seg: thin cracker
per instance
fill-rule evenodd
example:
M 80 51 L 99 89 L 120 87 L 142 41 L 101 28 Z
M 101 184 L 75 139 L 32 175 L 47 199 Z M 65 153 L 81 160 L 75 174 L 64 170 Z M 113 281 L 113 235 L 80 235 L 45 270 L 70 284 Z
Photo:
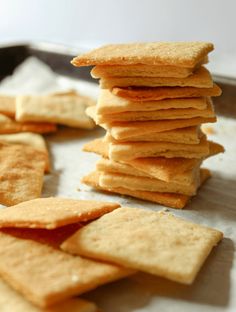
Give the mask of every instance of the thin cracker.
M 223 233 L 217 230 L 190 222 L 184 219 L 178 218 L 171 214 L 135 208 L 120 208 L 113 212 L 88 225 L 74 234 L 73 236 L 63 243 L 62 248 L 67 251 L 117 263 L 156 275 L 164 277 L 174 281 L 186 284 L 191 284 L 194 280 L 198 272 L 212 249 L 223 238 Z
M 77 57 L 73 59 L 72 64 L 76 66 L 105 65 L 113 65 L 117 64 L 122 65 L 136 64 L 157 65 L 172 65 L 192 68 L 203 59 L 214 49 L 213 44 L 205 42 L 154 42 L 152 43 L 142 43 L 120 44 L 112 44 L 100 47 Z
M 1 204 L 9 206 L 28 200 L 40 197 L 43 183 L 43 179 L 45 166 L 45 154 L 34 149 L 28 146 L 16 145 L 12 145 L 1 143 L 0 146 L 0 202 Z
M 1 232 L 0 233 L 0 246 L 2 250 L 0 258 L 0 274 L 4 280 L 8 282 L 13 288 L 21 293 L 30 301 L 42 308 L 50 306 L 73 296 L 78 295 L 87 291 L 95 288 L 100 285 L 125 277 L 133 273 L 132 270 L 126 269 L 113 265 L 98 262 L 79 257 L 75 257 L 47 245 L 36 242 L 29 239 L 23 239 Z
M 119 207 L 120 205 L 116 203 L 108 202 L 92 201 L 67 199 L 65 198 L 52 197 L 48 198 L 43 198 L 27 201 L 11 207 L 11 209 L 0 209 L 0 227 L 13 227 L 36 228 L 54 229 L 55 228 L 79 222 L 83 222 L 94 219 Z
M 161 77 L 102 77 L 100 80 L 100 87 L 103 89 L 111 89 L 115 87 L 161 87 L 165 86 L 172 87 L 185 87 L 208 88 L 213 88 L 213 83 L 212 78 L 208 70 L 204 67 L 200 67 L 191 75 L 185 78 Z

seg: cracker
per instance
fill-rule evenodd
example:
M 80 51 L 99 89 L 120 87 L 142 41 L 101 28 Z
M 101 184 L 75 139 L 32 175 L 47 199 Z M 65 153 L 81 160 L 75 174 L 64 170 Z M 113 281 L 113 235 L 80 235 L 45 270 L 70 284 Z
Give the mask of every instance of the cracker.
M 45 154 L 34 149 L 28 146 L 16 145 L 9 145 L 1 142 L 0 147 L 0 203 L 8 206 L 17 204 L 24 201 L 40 197 L 43 183 L 43 179 L 45 166 Z
M 22 297 L 19 293 L 15 291 L 10 287 L 0 278 L 0 310 L 6 312 L 12 312 L 10 311 L 19 312 L 41 312 L 43 310 L 33 305 Z M 68 311 L 73 312 L 96 312 L 97 308 L 95 304 L 86 300 L 78 298 L 69 299 L 61 303 L 50 308 L 50 312 L 64 312 Z
M 183 108 L 171 109 L 160 110 L 148 111 L 135 111 L 107 114 L 96 114 L 95 119 L 96 124 L 106 123 L 123 122 L 131 121 L 129 122 L 139 121 L 162 120 L 166 120 L 187 119 L 199 117 L 208 118 L 214 118 L 215 114 L 212 102 L 209 97 L 207 100 L 207 105 L 206 109 L 201 110 L 193 108 L 189 108 L 181 109 Z M 96 106 L 92 107 L 88 107 L 87 111 L 96 110 Z
M 193 73 L 193 71 L 201 65 L 208 62 L 207 58 L 199 62 L 196 66 L 192 68 L 182 67 L 171 65 L 146 65 L 142 64 L 132 65 L 98 65 L 94 67 L 91 71 L 91 75 L 93 78 L 110 77 L 164 77 L 183 78 L 187 77 Z
M 108 157 L 109 151 L 109 146 L 108 142 L 105 142 L 102 138 L 98 138 L 98 139 L 93 140 L 87 143 L 83 146 L 83 151 L 95 153 L 100 155 L 106 158 Z
M 10 117 L 14 117 L 15 115 L 15 97 L 9 96 L 0 95 L 0 113 L 6 115 Z
M 132 101 L 147 101 L 160 100 L 168 98 L 182 98 L 191 97 L 214 96 L 220 96 L 222 92 L 219 86 L 214 83 L 212 88 L 205 88 L 183 87 L 165 87 L 147 88 L 143 87 L 143 88 L 139 87 L 135 88 L 119 88 L 117 87 L 112 89 L 112 93 L 118 96 L 128 99 Z
M 103 89 L 111 89 L 115 87 L 161 87 L 165 86 L 172 87 L 186 87 L 209 88 L 213 88 L 213 81 L 211 76 L 208 70 L 203 67 L 198 68 L 193 74 L 185 78 L 161 77 L 102 77 L 100 80 L 100 87 Z
M 199 117 L 194 117 L 196 118 L 182 119 L 169 120 L 149 121 L 125 122 L 118 122 L 114 123 L 100 124 L 107 130 L 109 130 L 110 134 L 117 140 L 122 140 L 131 138 L 136 136 L 143 135 L 151 135 L 155 133 L 163 132 L 172 130 L 195 126 L 205 123 L 212 123 L 216 122 L 216 117 L 211 118 Z
M 157 141 L 157 142 L 161 141 L 177 143 L 192 144 L 198 144 L 200 141 L 201 136 L 202 138 L 203 132 L 197 127 L 186 127 L 188 128 L 177 129 L 169 131 L 156 133 L 135 136 L 123 140 L 119 140 L 119 142 L 125 142 L 129 141 L 133 142 L 140 141 Z M 110 135 L 110 139 L 111 138 L 115 139 Z M 110 133 L 109 130 L 107 133 L 111 134 Z
M 190 158 L 196 158 L 200 159 L 209 155 L 209 144 L 204 135 L 200 140 L 200 144 L 186 144 L 163 142 L 136 142 L 114 143 L 109 143 L 109 158 L 116 161 L 125 161 L 137 158 L 146 157 L 160 157 L 173 158 L 177 157 Z
M 124 98 L 119 97 L 113 94 L 110 90 L 102 89 L 100 92 L 96 108 L 97 108 L 97 114 L 111 114 L 124 112 L 131 111 L 150 111 L 170 109 L 189 108 L 202 109 L 206 109 L 207 105 L 206 101 L 206 97 L 192 98 L 188 98 L 166 99 L 158 101 L 131 101 Z
M 70 255 L 47 245 L 36 242 L 29 239 L 21 239 L 0 231 L 0 246 L 1 250 L 0 261 L 0 275 L 6 281 L 15 289 L 25 296 L 28 300 L 42 308 L 50 306 L 71 297 L 95 288 L 100 285 L 125 277 L 135 272 L 128 269 L 124 269 L 118 266 L 97 262 L 83 258 Z
M 43 198 L 27 201 L 11 207 L 11 209 L 0 209 L 0 227 L 13 227 L 36 228 L 52 229 L 74 223 L 95 219 L 106 213 L 107 213 L 119 207 L 120 205 L 116 203 L 95 201 L 77 200 L 62 198 L 51 197 L 49 198 Z
M 40 122 L 48 122 L 57 123 L 73 127 L 76 127 L 88 129 L 94 128 L 94 122 L 85 114 L 85 110 L 88 105 L 87 102 L 92 100 L 86 97 L 80 96 L 18 96 L 16 99 L 16 120 L 23 122 L 29 121 Z
M 102 188 L 99 184 L 99 178 L 101 173 L 99 171 L 95 171 L 86 176 L 81 179 L 83 183 L 100 190 L 113 193 L 117 193 L 123 195 L 127 195 L 132 197 L 150 201 L 159 204 L 177 209 L 181 209 L 185 207 L 191 198 L 191 197 L 182 194 L 166 193 L 155 192 L 141 191 L 132 190 L 121 187 L 119 188 Z M 201 181 L 201 186 L 210 176 L 210 172 L 206 169 L 201 169 L 200 175 Z
M 0 134 L 0 142 L 4 142 L 12 144 L 18 144 L 30 146 L 41 152 L 45 154 L 45 160 L 46 162 L 45 167 L 45 171 L 48 172 L 50 171 L 50 161 L 48 152 L 45 140 L 44 139 L 41 135 L 33 133 L 27 132 L 23 133 L 9 134 Z
M 215 229 L 204 226 L 176 217 L 172 214 L 135 208 L 120 208 L 115 211 L 107 215 L 81 229 L 66 241 L 62 244 L 63 249 L 72 252 L 99 259 L 106 260 L 156 275 L 164 277 L 174 281 L 186 284 L 191 284 L 214 246 L 222 239 L 223 233 Z
M 198 187 L 200 183 L 200 174 L 198 169 L 196 174 L 190 184 L 186 184 L 184 185 L 177 182 L 172 181 L 168 182 L 154 178 L 134 175 L 133 174 L 113 172 L 102 171 L 99 180 L 99 185 L 103 188 L 119 188 L 121 187 L 135 191 L 143 191 L 154 192 L 169 193 L 182 194 L 186 195 L 191 196 L 195 195 Z
M 98 171 L 102 171 L 115 173 L 119 173 L 136 176 L 147 177 L 156 179 L 167 182 L 172 182 L 178 184 L 185 185 L 189 185 L 193 182 L 197 175 L 201 164 L 203 160 L 180 158 L 174 158 L 170 159 L 162 157 L 158 157 L 154 158 L 140 158 L 136 159 L 123 163 L 104 158 L 100 159 L 96 164 L 96 168 Z
M 7 134 L 23 132 L 44 133 L 46 133 L 55 132 L 57 129 L 56 125 L 51 123 L 40 123 L 26 122 L 28 123 L 21 122 L 17 122 L 14 120 L 4 115 L 0 114 L 0 134 Z
M 213 44 L 205 42 L 154 42 L 152 43 L 144 43 L 122 44 L 112 44 L 100 47 L 89 52 L 81 55 L 73 59 L 72 64 L 76 66 L 105 65 L 128 65 L 135 64 L 158 65 L 171 65 L 183 67 L 193 67 L 203 59 L 214 49 Z

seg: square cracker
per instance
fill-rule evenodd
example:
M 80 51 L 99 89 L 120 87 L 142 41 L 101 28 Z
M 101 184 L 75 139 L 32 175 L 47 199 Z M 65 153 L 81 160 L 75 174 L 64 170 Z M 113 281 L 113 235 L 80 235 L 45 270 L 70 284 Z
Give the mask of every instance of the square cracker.
M 121 206 L 116 203 L 95 201 L 77 200 L 66 198 L 51 197 L 49 198 L 43 198 L 27 201 L 11 207 L 10 209 L 0 209 L 0 227 L 13 227 L 36 228 L 52 229 L 74 223 L 95 219 L 104 214 Z
M 147 111 L 129 111 L 117 113 L 107 114 L 102 114 L 92 113 L 92 116 L 95 116 L 95 121 L 97 124 L 108 123 L 134 121 L 162 120 L 170 120 L 187 119 L 199 117 L 208 118 L 214 118 L 215 114 L 212 102 L 209 97 L 207 100 L 207 107 L 201 110 L 194 108 L 183 108 L 171 109 Z M 87 108 L 86 113 L 87 111 L 90 116 L 89 111 L 94 110 L 96 113 L 96 106 Z
M 44 139 L 41 135 L 35 133 L 27 132 L 23 132 L 25 133 L 7 134 L 0 134 L 0 142 L 3 142 L 11 144 L 17 144 L 30 146 L 36 150 L 37 150 L 45 154 L 45 160 L 46 162 L 45 167 L 45 171 L 48 172 L 50 171 L 50 163 L 49 154 L 47 148 L 46 143 Z
M 190 127 L 178 129 L 171 130 L 169 131 L 153 133 L 149 135 L 147 134 L 135 136 L 121 140 L 117 140 L 117 141 L 121 142 L 125 142 L 150 141 L 148 142 L 157 141 L 157 142 L 161 141 L 177 143 L 192 144 L 197 144 L 200 142 L 200 138 L 203 136 L 203 132 L 198 127 L 194 126 L 196 127 Z M 110 131 L 108 131 L 106 135 L 106 139 L 108 137 L 114 140 L 115 141 L 116 139 L 111 136 Z
M 26 297 L 31 302 L 42 308 L 50 306 L 73 296 L 80 294 L 112 281 L 119 279 L 134 273 L 133 270 L 127 269 L 114 265 L 102 263 L 83 258 L 70 255 L 47 245 L 28 239 L 22 239 L 0 231 L 0 246 L 1 250 L 0 261 L 0 275 L 7 283 Z
M 100 92 L 96 108 L 96 114 L 111 114 L 124 112 L 131 111 L 150 111 L 170 109 L 185 108 L 205 109 L 207 106 L 206 97 L 191 98 L 187 98 L 167 99 L 156 101 L 131 101 L 127 99 L 114 95 L 111 91 L 103 88 Z
M 128 65 L 98 65 L 94 67 L 91 71 L 91 75 L 93 78 L 110 77 L 171 77 L 175 78 L 179 77 L 182 78 L 187 77 L 192 74 L 194 70 L 203 64 L 208 63 L 208 58 L 206 57 L 198 63 L 195 67 L 191 68 L 183 67 L 172 65 L 146 65 L 142 64 Z
M 158 65 L 171 65 L 192 68 L 203 59 L 214 49 L 213 44 L 205 42 L 153 42 L 151 43 L 142 43 L 120 44 L 114 44 L 106 45 L 79 56 L 73 59 L 72 64 L 76 66 L 105 65 L 128 65 L 135 64 Z
M 100 80 L 100 87 L 103 89 L 111 89 L 115 87 L 161 87 L 165 86 L 172 87 L 178 86 L 179 87 L 186 87 L 209 88 L 213 88 L 213 81 L 211 76 L 208 70 L 203 67 L 198 68 L 193 74 L 185 78 L 161 77 L 102 77 Z
M 201 267 L 214 246 L 222 239 L 223 235 L 220 231 L 193 223 L 183 219 L 178 218 L 168 213 L 147 210 L 135 208 L 120 208 L 115 211 L 104 216 L 97 221 L 93 222 L 81 229 L 63 243 L 62 247 L 64 250 L 98 259 L 109 261 L 122 265 L 167 278 L 174 281 L 186 284 L 191 284 L 194 280 Z
M 23 298 L 19 293 L 15 291 L 10 287 L 0 278 L 0 310 L 6 312 L 13 312 L 11 311 L 18 312 L 41 312 L 43 310 L 33 305 L 28 301 Z M 74 299 L 69 299 L 57 305 L 52 306 L 48 312 L 68 312 L 66 311 L 75 312 L 96 312 L 97 308 L 95 304 L 86 300 L 78 298 L 72 298 Z
M 83 96 L 65 96 L 67 95 L 62 96 L 58 95 L 59 96 L 18 96 L 16 99 L 16 120 L 23 122 L 29 121 L 40 122 L 50 122 L 57 123 L 73 127 L 76 127 L 88 129 L 94 128 L 94 123 L 85 113 L 86 106 L 90 106 L 91 99 Z
M 148 121 L 120 122 L 101 124 L 101 126 L 108 130 L 113 137 L 117 140 L 122 140 L 131 138 L 136 136 L 143 135 L 153 135 L 151 134 L 156 133 L 164 132 L 176 129 L 180 129 L 188 127 L 197 126 L 204 123 L 212 123 L 216 122 L 216 117 L 209 118 L 201 117 L 194 117 L 196 118 L 182 119 L 166 120 Z
M 157 203 L 166 206 L 178 209 L 181 209 L 185 207 L 191 198 L 190 196 L 182 195 L 183 194 L 166 193 L 142 191 L 131 190 L 123 187 L 115 188 L 103 188 L 99 183 L 99 179 L 101 174 L 99 171 L 95 171 L 82 178 L 82 183 L 83 183 L 92 187 L 106 192 L 117 193 L 123 195 L 127 195 L 132 197 L 141 199 Z M 210 172 L 206 169 L 201 169 L 200 176 L 201 182 L 201 186 L 210 176 Z
M 101 171 L 116 173 L 121 173 L 129 175 L 137 176 L 146 177 L 157 179 L 162 181 L 169 182 L 177 183 L 183 185 L 190 185 L 194 180 L 201 164 L 203 160 L 192 159 L 178 158 L 174 158 L 170 159 L 162 157 L 158 157 L 154 158 L 143 158 L 135 159 L 125 163 L 122 163 L 105 158 L 100 159 L 96 164 L 96 170 Z
M 139 176 L 131 174 L 126 173 L 102 171 L 99 178 L 99 185 L 104 188 L 119 188 L 121 187 L 135 191 L 142 191 L 155 192 L 166 193 L 183 194 L 188 196 L 192 196 L 196 194 L 197 189 L 200 183 L 200 172 L 198 167 L 195 175 L 190 183 L 184 185 L 180 183 L 171 181 L 170 182 L 166 182 L 162 180 L 151 177 Z
M 141 88 L 142 87 L 130 88 L 119 88 L 117 87 L 112 89 L 112 93 L 118 96 L 128 99 L 132 101 L 145 101 L 160 100 L 168 98 L 183 98 L 190 97 L 213 96 L 220 96 L 222 92 L 220 88 L 214 83 L 212 88 L 206 88 L 184 87 L 163 87 L 149 88 L 145 87 Z
M 24 201 L 40 197 L 43 183 L 43 179 L 45 166 L 45 154 L 28 146 L 18 145 L 12 145 L 4 143 L 0 143 L 0 203 L 9 206 L 14 205 Z
M 186 144 L 163 142 L 135 142 L 113 143 L 109 143 L 109 158 L 116 161 L 124 161 L 138 158 L 147 157 L 160 157 L 173 158 L 177 157 L 190 158 L 196 158 L 200 159 L 209 155 L 209 144 L 204 135 L 200 140 L 200 144 Z
M 6 115 L 10 117 L 14 117 L 15 115 L 15 97 L 9 96 L 0 95 L 0 114 L 2 114 Z
M 55 124 L 49 123 L 41 123 L 25 122 L 27 123 L 22 122 L 18 122 L 4 115 L 0 114 L 0 134 L 7 134 L 23 132 L 43 133 L 47 133 L 54 132 L 57 130 L 57 126 Z

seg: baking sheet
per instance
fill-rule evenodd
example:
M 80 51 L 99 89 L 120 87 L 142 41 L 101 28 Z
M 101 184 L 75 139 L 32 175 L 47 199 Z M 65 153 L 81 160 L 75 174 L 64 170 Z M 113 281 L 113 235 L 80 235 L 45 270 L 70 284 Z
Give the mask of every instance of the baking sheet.
M 236 119 L 219 117 L 218 122 L 210 126 L 216 131 L 209 138 L 224 145 L 226 150 L 225 154 L 218 155 L 204 162 L 204 166 L 212 170 L 213 176 L 201 189 L 198 194 L 184 210 L 167 209 L 172 213 L 198 223 L 214 227 L 224 232 L 225 237 L 218 247 L 214 249 L 204 265 L 196 280 L 192 286 L 186 286 L 163 279 L 140 273 L 130 278 L 101 287 L 83 296 L 96 302 L 103 312 L 125 312 L 188 311 L 200 311 L 204 312 L 217 311 L 236 311 L 236 272 L 235 257 L 236 235 L 236 141 L 235 137 L 236 129 Z M 157 210 L 163 209 L 163 206 L 131 198 L 97 192 L 80 183 L 81 178 L 95 168 L 95 162 L 99 157 L 93 154 L 82 152 L 82 146 L 89 141 L 104 134 L 104 130 L 100 128 L 91 131 L 79 130 L 67 128 L 62 128 L 56 133 L 45 137 L 50 151 L 53 165 L 52 173 L 46 176 L 43 191 L 43 196 L 62 196 L 83 199 L 92 199 L 118 201 L 121 205 Z M 54 75 L 51 85 L 46 84 L 46 90 L 42 87 L 40 92 L 60 90 L 74 88 L 85 94 L 89 94 L 94 97 L 98 94 L 98 85 Z M 24 93 L 37 92 L 38 86 L 33 88 L 26 84 Z M 17 81 L 18 87 L 10 88 L 9 92 L 15 88 L 14 92 L 24 92 L 20 88 L 19 81 Z M 6 92 L 6 81 L 4 90 L 0 85 L 0 93 Z

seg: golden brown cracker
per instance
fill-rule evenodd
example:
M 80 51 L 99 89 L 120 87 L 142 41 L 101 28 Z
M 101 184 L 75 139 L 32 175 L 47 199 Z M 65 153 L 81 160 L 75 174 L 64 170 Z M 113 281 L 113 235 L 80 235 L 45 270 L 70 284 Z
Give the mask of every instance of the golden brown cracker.
M 200 159 L 209 155 L 209 144 L 204 135 L 200 140 L 200 144 L 186 144 L 163 142 L 136 142 L 114 143 L 109 143 L 109 158 L 116 161 L 126 161 L 137 158 L 146 157 L 160 157 L 173 158 L 177 157 L 190 158 L 196 158 Z
M 57 123 L 69 126 L 89 129 L 94 128 L 94 124 L 92 120 L 85 114 L 85 110 L 88 105 L 87 102 L 87 97 L 79 96 L 65 96 L 57 96 L 18 96 L 16 99 L 16 120 L 23 122 L 48 122 Z
M 186 284 L 191 284 L 194 280 L 198 272 L 214 246 L 222 239 L 223 233 L 217 230 L 190 222 L 184 219 L 179 218 L 169 213 L 153 211 L 135 208 L 119 208 L 117 210 L 82 228 L 66 241 L 62 245 L 63 249 L 68 251 L 98 259 L 109 261 L 122 265 L 167 278 L 174 281 Z
M 109 150 L 109 146 L 108 142 L 106 142 L 101 138 L 97 138 L 99 139 L 96 139 L 86 143 L 83 147 L 83 151 L 95 153 L 100 155 L 106 158 L 108 157 Z
M 42 312 L 43 310 L 33 305 L 28 301 L 23 298 L 19 293 L 15 291 L 9 286 L 0 278 L 0 310 L 6 312 Z M 48 310 L 44 312 L 64 312 L 68 311 L 73 312 L 96 312 L 97 308 L 95 304 L 89 301 L 83 299 L 77 298 L 72 298 L 74 299 L 69 299 L 53 306 Z
M 2 114 L 6 115 L 10 117 L 14 117 L 15 115 L 15 97 L 11 96 L 4 95 L 0 95 L 0 114 Z
M 128 65 L 135 64 L 158 65 L 171 65 L 192 68 L 199 62 L 206 57 L 208 53 L 212 51 L 214 48 L 213 44 L 205 42 L 153 42 L 151 43 L 142 43 L 120 44 L 112 44 L 103 46 L 81 55 L 80 55 L 73 59 L 72 64 L 76 66 L 105 65 Z
M 162 120 L 168 120 L 189 119 L 198 117 L 207 118 L 214 118 L 215 116 L 214 108 L 211 100 L 208 97 L 207 101 L 207 105 L 206 109 L 201 110 L 193 108 L 188 108 L 182 109 L 184 108 L 170 109 L 161 110 L 147 111 L 130 111 L 118 113 L 106 114 L 95 114 L 95 122 L 98 124 L 120 122 L 125 122 L 129 121 L 130 122 L 139 121 Z M 92 109 L 96 111 L 96 107 L 89 107 L 88 110 L 92 110 Z
M 189 108 L 202 109 L 206 109 L 207 105 L 206 101 L 206 97 L 190 98 L 185 98 L 167 99 L 156 101 L 131 101 L 121 97 L 114 95 L 111 91 L 103 88 L 100 92 L 96 108 L 96 114 L 109 114 L 125 112 L 130 111 L 149 111 L 170 109 Z
M 136 136 L 143 135 L 151 135 L 154 133 L 162 132 L 194 126 L 197 126 L 204 123 L 212 123 L 216 122 L 216 118 L 214 116 L 213 118 L 195 117 L 196 118 L 184 119 L 169 120 L 149 121 L 125 122 L 121 122 L 102 124 L 102 126 L 107 130 L 109 130 L 110 134 L 117 140 L 122 140 L 131 138 Z
M 57 129 L 56 125 L 51 123 L 39 123 L 29 122 L 18 122 L 8 117 L 1 114 L 0 115 L 0 134 L 7 134 L 23 132 L 28 132 L 39 133 L 43 134 L 46 133 L 55 132 Z
M 188 184 L 183 184 L 176 182 L 171 181 L 167 182 L 152 177 L 138 176 L 131 173 L 131 174 L 126 173 L 102 171 L 99 180 L 99 185 L 103 188 L 119 188 L 121 187 L 135 191 L 145 191 L 152 192 L 169 193 L 182 194 L 186 195 L 191 196 L 195 195 L 198 187 L 200 183 L 200 174 L 199 167 L 196 175 L 195 175 L 193 180 Z
M 32 148 L 28 146 L 17 145 L 13 145 L 2 143 L 1 142 L 0 147 L 0 203 L 8 206 L 17 204 L 24 201 L 40 197 L 43 183 L 43 179 L 45 166 L 45 154 Z
M 180 209 L 184 208 L 187 204 L 191 198 L 191 197 L 182 194 L 166 193 L 155 192 L 141 191 L 132 190 L 121 187 L 119 188 L 102 188 L 99 184 L 99 178 L 101 173 L 99 171 L 95 171 L 82 178 L 82 183 L 97 189 L 100 190 L 113 193 L 117 193 L 123 195 L 127 195 L 132 197 L 141 199 L 149 201 L 169 207 Z M 201 182 L 201 186 L 210 176 L 210 171 L 202 168 L 200 174 Z
M 93 201 L 54 197 L 47 198 L 36 199 L 24 202 L 11 207 L 11 209 L 0 209 L 0 227 L 13 227 L 36 228 L 52 229 L 70 224 L 94 219 L 119 207 L 120 205 L 116 203 L 108 202 Z
M 214 83 L 212 88 L 205 88 L 183 87 L 163 87 L 149 88 L 145 87 L 141 88 L 142 87 L 130 88 L 119 88 L 117 87 L 112 89 L 112 93 L 118 96 L 128 99 L 132 101 L 149 101 L 160 100 L 170 98 L 181 98 L 209 96 L 220 96 L 222 92 L 219 86 Z
M 186 127 L 188 128 L 184 128 L 172 130 L 164 132 L 160 132 L 154 133 L 135 136 L 133 136 L 130 138 L 119 140 L 119 142 L 125 142 L 132 141 L 130 142 L 143 141 L 161 141 L 177 143 L 192 144 L 198 144 L 203 134 L 201 130 L 200 131 L 198 127 Z M 109 130 L 107 133 L 110 134 Z M 115 139 L 110 135 L 111 138 Z
M 83 258 L 70 255 L 47 245 L 39 243 L 35 241 L 27 239 L 23 239 L 1 232 L 0 233 L 0 247 L 2 251 L 0 257 L 0 275 L 7 283 L 26 297 L 30 301 L 42 308 L 50 306 L 71 297 L 95 288 L 100 285 L 122 278 L 133 273 L 133 271 L 128 269 L 124 269 L 118 266 L 103 263 L 90 260 Z
M 103 89 L 111 89 L 115 87 L 162 87 L 166 86 L 171 87 L 185 87 L 208 88 L 213 88 L 213 83 L 212 78 L 208 70 L 204 67 L 200 67 L 191 75 L 185 78 L 161 77 L 102 77 L 100 80 L 100 87 Z
M 41 135 L 35 133 L 25 132 L 24 133 L 8 134 L 0 134 L 0 142 L 5 142 L 11 144 L 17 144 L 31 146 L 31 147 L 44 153 L 45 155 L 46 162 L 45 167 L 45 171 L 48 172 L 50 171 L 50 163 L 49 154 L 47 148 L 46 143 L 44 139 Z

